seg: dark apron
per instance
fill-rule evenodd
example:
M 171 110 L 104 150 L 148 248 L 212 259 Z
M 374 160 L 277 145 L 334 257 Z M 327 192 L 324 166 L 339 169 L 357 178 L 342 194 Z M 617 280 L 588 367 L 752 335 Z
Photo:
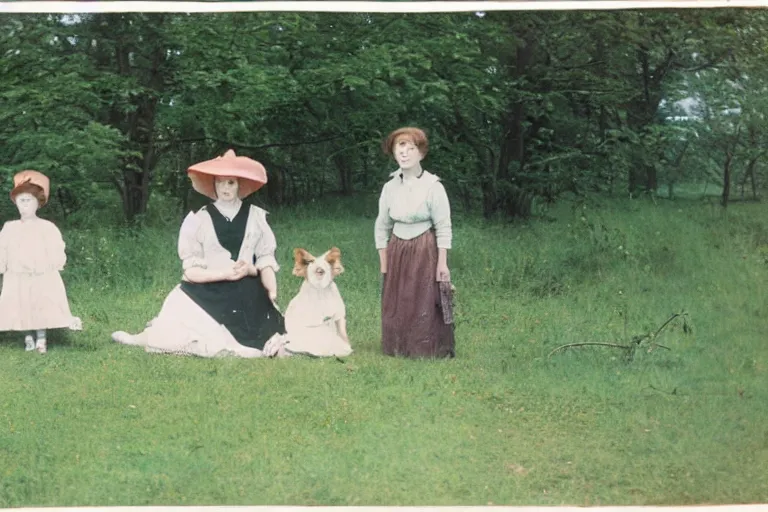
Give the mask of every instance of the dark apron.
M 261 350 L 269 339 L 276 333 L 285 333 L 284 318 L 271 301 L 259 276 L 247 276 L 237 281 L 223 281 L 208 283 L 193 283 L 182 281 L 181 288 L 189 297 L 219 323 L 225 326 L 237 341 L 242 345 Z M 236 261 L 243 241 L 250 208 L 244 203 L 235 217 L 230 221 L 226 218 L 212 205 L 206 208 L 211 217 L 218 242 L 231 254 L 232 260 Z

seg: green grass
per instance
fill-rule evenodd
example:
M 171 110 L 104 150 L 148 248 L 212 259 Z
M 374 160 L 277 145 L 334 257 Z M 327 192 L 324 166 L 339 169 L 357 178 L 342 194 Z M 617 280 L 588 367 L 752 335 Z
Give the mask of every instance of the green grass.
M 279 301 L 284 308 L 301 283 L 290 274 L 293 246 L 319 253 L 336 244 L 341 250 L 346 271 L 337 281 L 346 302 L 354 354 L 345 360 L 209 360 L 147 354 L 109 341 L 113 329 L 139 330 L 157 311 L 181 272 L 175 256 L 176 226 L 150 222 L 143 230 L 122 231 L 61 226 L 68 244 L 69 265 L 64 274 L 74 313 L 84 318 L 84 332 L 51 332 L 48 355 L 25 354 L 21 337 L 3 332 L 0 342 L 0 506 L 207 505 L 488 505 L 621 505 L 767 502 L 768 498 L 768 296 L 768 205 L 733 204 L 726 214 L 700 201 L 597 201 L 557 206 L 546 219 L 527 223 L 488 223 L 456 212 L 455 243 L 449 259 L 457 292 L 457 359 L 449 361 L 411 361 L 380 356 L 377 256 L 372 242 L 373 202 L 356 199 L 274 211 L 270 219 L 280 245 Z M 590 347 L 546 356 L 555 346 L 582 341 L 625 342 L 625 317 L 628 336 L 649 332 L 680 309 L 689 312 L 694 331 L 687 336 L 676 322 L 657 340 L 672 350 L 639 351 L 629 363 L 618 349 Z

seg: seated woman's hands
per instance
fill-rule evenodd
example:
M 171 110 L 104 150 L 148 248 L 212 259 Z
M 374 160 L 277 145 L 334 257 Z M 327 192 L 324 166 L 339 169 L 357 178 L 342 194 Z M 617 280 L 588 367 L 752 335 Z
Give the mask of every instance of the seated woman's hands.
M 236 281 L 241 279 L 247 276 L 255 276 L 259 273 L 257 268 L 251 263 L 241 260 L 239 260 L 233 264 L 231 272 L 227 277 L 227 280 L 232 281 Z
M 237 262 L 232 262 L 232 268 L 225 274 L 225 279 L 229 281 L 237 281 L 247 276 L 255 276 L 259 275 L 271 301 L 276 304 L 277 296 L 277 288 L 276 277 L 274 271 L 271 267 L 265 267 L 262 271 L 258 270 L 254 264 L 239 259 Z
M 247 275 L 247 267 L 240 262 L 238 262 L 233 265 L 231 269 L 227 274 L 226 280 L 230 281 L 237 281 L 241 279 Z

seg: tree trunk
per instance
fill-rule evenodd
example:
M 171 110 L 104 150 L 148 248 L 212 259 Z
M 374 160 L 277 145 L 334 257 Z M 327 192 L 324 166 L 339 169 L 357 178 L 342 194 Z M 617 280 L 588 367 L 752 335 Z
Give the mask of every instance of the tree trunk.
M 352 178 L 352 166 L 347 153 L 337 152 L 333 157 L 334 162 L 338 171 L 339 184 L 341 195 L 348 196 L 353 193 Z
M 753 197 L 754 200 L 758 200 L 757 188 L 755 172 L 755 167 L 753 166 L 750 173 L 750 178 Z
M 146 213 L 148 201 L 148 174 L 141 172 L 135 170 L 133 166 L 126 166 L 123 170 L 123 184 L 121 192 L 125 219 L 129 222 L 134 222 L 137 216 Z
M 363 169 L 362 182 L 362 186 L 365 191 L 368 191 L 370 184 L 370 167 L 368 155 L 366 154 L 364 159 L 362 163 Z
M 752 190 L 752 195 L 754 200 L 758 200 L 756 181 L 756 169 L 758 160 L 765 154 L 761 151 L 759 154 L 750 159 L 744 179 L 742 183 L 742 198 L 744 194 L 744 188 L 747 178 L 749 178 Z M 759 148 L 758 133 L 756 128 L 754 125 L 750 125 L 748 129 L 749 146 L 755 150 Z
M 655 192 L 658 188 L 658 181 L 657 170 L 654 165 L 646 165 L 646 175 L 645 188 L 646 192 Z
M 524 127 L 525 113 L 525 103 L 521 100 L 516 100 L 507 112 L 502 124 L 505 136 L 503 138 L 499 154 L 497 178 L 497 182 L 507 184 L 502 193 L 497 199 L 494 209 L 501 207 L 507 214 L 514 216 L 520 209 L 517 200 L 518 194 L 508 192 L 507 189 L 513 189 L 513 178 L 511 170 L 512 162 L 518 162 L 518 169 L 522 169 L 524 165 L 525 147 L 525 140 L 526 136 Z M 518 78 L 524 75 L 533 56 L 535 41 L 530 34 L 526 34 L 516 50 L 514 66 L 514 76 Z
M 284 203 L 286 190 L 284 173 L 279 168 L 272 165 L 270 168 L 268 179 L 266 186 L 266 194 L 270 204 L 281 205 Z
M 650 66 L 651 57 L 647 47 L 641 46 L 636 51 L 638 66 L 641 70 L 640 81 L 642 89 L 640 97 L 627 106 L 628 125 L 638 134 L 654 123 L 662 97 L 661 88 L 662 83 L 670 64 L 674 58 L 674 52 L 668 51 L 665 59 L 654 67 Z M 628 183 L 628 190 L 630 194 L 655 191 L 658 187 L 657 171 L 654 165 L 649 164 L 641 160 L 638 165 L 629 170 Z M 645 148 L 640 149 L 645 153 Z
M 732 140 L 726 140 L 725 149 L 725 158 L 723 172 L 723 190 L 721 200 L 721 204 L 723 208 L 727 208 L 730 196 L 731 183 L 732 179 L 732 166 L 734 153 L 740 142 L 742 126 L 738 126 L 735 134 Z
M 751 159 L 744 174 L 744 176 L 740 183 L 741 194 L 741 198 L 744 199 L 745 195 L 745 189 L 747 180 L 749 179 L 752 191 L 753 199 L 757 200 L 756 181 L 755 172 L 756 166 L 759 156 L 758 156 Z
M 167 47 L 159 37 L 168 16 L 161 14 L 149 20 L 135 15 L 95 15 L 94 22 L 98 28 L 97 32 L 103 40 L 115 44 L 111 54 L 105 53 L 98 44 L 95 50 L 100 66 L 115 73 L 128 83 L 137 82 L 135 90 L 120 91 L 126 99 L 124 105 L 117 102 L 111 105 L 106 115 L 108 123 L 122 132 L 127 140 L 124 149 L 140 156 L 128 156 L 123 162 L 122 179 L 117 185 L 121 195 L 125 217 L 128 222 L 134 222 L 137 216 L 146 212 L 151 190 L 152 175 L 158 159 L 155 146 L 155 127 L 159 98 L 163 91 L 171 82 L 170 72 L 166 67 Z M 137 46 L 133 34 L 136 30 L 145 37 L 144 44 Z
M 497 193 L 495 181 L 492 177 L 488 176 L 481 181 L 481 186 L 483 201 L 483 214 L 486 219 L 491 218 L 497 210 Z
M 727 208 L 730 194 L 731 181 L 732 163 L 733 153 L 729 148 L 726 153 L 726 158 L 724 163 L 723 184 L 723 190 L 721 198 L 721 204 L 723 208 Z

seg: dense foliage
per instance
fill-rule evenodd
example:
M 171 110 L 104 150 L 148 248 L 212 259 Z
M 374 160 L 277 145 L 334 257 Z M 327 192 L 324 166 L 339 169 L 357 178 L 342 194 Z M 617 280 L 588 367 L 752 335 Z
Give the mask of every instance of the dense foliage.
M 755 197 L 765 176 L 763 159 L 766 143 L 764 109 L 766 31 L 765 14 L 758 10 L 699 10 L 671 11 L 428 14 L 161 14 L 5 15 L 0 20 L 0 168 L 7 189 L 10 174 L 27 166 L 48 172 L 57 184 L 55 200 L 65 215 L 92 201 L 121 200 L 127 221 L 146 212 L 151 193 L 172 196 L 186 207 L 188 188 L 185 167 L 231 148 L 265 163 L 271 179 L 264 197 L 273 204 L 296 203 L 324 195 L 377 189 L 393 165 L 381 154 L 380 141 L 389 130 L 408 123 L 427 128 L 433 149 L 425 165 L 442 176 L 456 205 L 490 215 L 530 216 L 538 201 L 555 201 L 562 193 L 604 190 L 636 194 L 663 189 L 673 195 L 676 182 L 714 183 L 723 187 L 723 206 L 735 191 Z

